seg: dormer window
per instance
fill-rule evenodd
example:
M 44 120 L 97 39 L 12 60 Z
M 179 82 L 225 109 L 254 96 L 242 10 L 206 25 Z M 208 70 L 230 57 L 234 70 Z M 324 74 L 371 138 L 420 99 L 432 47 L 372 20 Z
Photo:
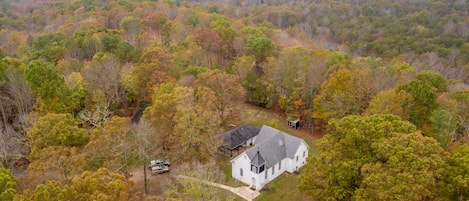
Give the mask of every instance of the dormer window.
M 265 169 L 265 162 L 264 158 L 263 158 L 258 150 L 256 154 L 253 158 L 251 162 L 251 171 L 257 174 L 262 173 Z
M 256 165 L 251 164 L 251 171 L 258 174 L 258 173 L 262 173 L 265 169 L 265 165 L 261 165 L 260 167 L 254 166 Z
M 258 173 L 258 167 L 254 165 L 251 165 L 251 171 L 255 173 Z

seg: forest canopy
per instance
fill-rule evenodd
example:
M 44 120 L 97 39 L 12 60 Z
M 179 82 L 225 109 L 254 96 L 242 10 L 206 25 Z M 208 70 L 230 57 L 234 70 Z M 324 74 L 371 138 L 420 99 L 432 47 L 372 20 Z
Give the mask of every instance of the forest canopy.
M 143 0 L 72 1 L 24 0 L 2 0 L 0 4 L 0 163 L 0 196 L 2 200 L 146 200 L 149 195 L 134 187 L 128 178 L 129 167 L 144 165 L 156 153 L 180 163 L 190 162 L 195 167 L 217 169 L 218 149 L 222 142 L 219 134 L 247 120 L 243 106 L 250 105 L 280 115 L 283 120 L 299 119 L 303 130 L 311 136 L 323 136 L 317 143 L 318 155 L 312 155 L 299 177 L 299 191 L 320 200 L 464 200 L 469 199 L 469 153 L 469 4 L 465 1 L 362 0 L 358 1 L 332 0 Z M 163 199 L 197 200 L 197 193 L 205 190 L 183 183 L 169 192 L 157 194 Z M 222 171 L 214 170 L 198 176 L 212 178 Z

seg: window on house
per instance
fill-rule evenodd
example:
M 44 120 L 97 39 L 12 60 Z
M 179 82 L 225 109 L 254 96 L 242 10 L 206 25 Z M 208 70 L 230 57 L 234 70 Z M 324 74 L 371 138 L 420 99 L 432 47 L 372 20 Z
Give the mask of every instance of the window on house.
M 296 161 L 298 161 L 298 156 L 296 156 Z
M 281 168 L 281 160 L 279 163 L 279 169 L 278 167 L 279 171 Z
M 256 166 L 252 165 L 251 166 L 251 171 L 255 173 L 258 173 L 258 170 Z
M 305 157 L 305 151 L 303 151 L 303 157 Z
M 240 168 L 240 176 L 243 176 L 243 170 L 244 169 Z
M 272 175 L 274 175 L 275 168 L 275 164 L 272 168 Z
M 263 164 L 260 168 L 259 173 L 262 173 L 264 171 L 265 167 Z
M 268 176 L 268 171 L 265 171 L 265 180 L 267 180 Z

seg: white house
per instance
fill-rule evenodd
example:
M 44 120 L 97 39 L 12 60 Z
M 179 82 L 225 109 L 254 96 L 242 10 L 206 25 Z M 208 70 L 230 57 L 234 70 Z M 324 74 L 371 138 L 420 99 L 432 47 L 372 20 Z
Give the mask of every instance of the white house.
M 254 147 L 240 154 L 231 161 L 232 165 L 232 177 L 237 179 L 249 185 L 257 190 L 261 189 L 268 183 L 286 171 L 292 173 L 299 170 L 299 168 L 305 165 L 308 154 L 309 147 L 304 140 L 287 134 L 276 129 L 264 125 L 260 130 L 254 141 Z

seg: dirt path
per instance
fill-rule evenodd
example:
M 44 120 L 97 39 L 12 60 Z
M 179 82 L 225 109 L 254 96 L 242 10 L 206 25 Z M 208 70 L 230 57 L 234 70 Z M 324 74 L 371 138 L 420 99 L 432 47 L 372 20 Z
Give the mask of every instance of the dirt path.
M 147 180 L 148 194 L 153 195 L 163 195 L 166 191 L 170 190 L 173 183 L 173 180 L 171 172 L 163 174 L 152 175 L 150 170 L 146 168 L 147 172 Z M 140 167 L 133 167 L 129 169 L 129 173 L 132 175 L 129 179 L 129 180 L 134 182 L 135 184 L 135 188 L 137 189 L 141 192 L 145 192 L 144 179 L 144 171 L 142 166 L 138 166 Z
M 195 178 L 182 175 L 178 175 L 179 178 L 188 179 L 192 180 L 208 185 L 227 190 L 235 194 L 248 201 L 251 201 L 261 194 L 260 193 L 260 192 L 252 190 L 247 186 L 239 187 L 232 187 L 217 183 L 203 180 L 197 179 Z

